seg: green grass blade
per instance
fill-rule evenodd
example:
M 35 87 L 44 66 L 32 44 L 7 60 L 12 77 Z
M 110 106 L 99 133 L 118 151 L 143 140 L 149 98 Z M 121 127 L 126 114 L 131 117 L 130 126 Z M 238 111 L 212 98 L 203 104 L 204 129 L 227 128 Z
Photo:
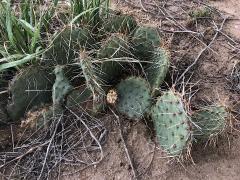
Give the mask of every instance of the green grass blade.
M 33 54 L 29 54 L 23 55 L 21 59 L 6 63 L 0 65 L 0 72 L 9 68 L 16 67 L 24 64 L 28 62 L 29 62 L 34 59 L 41 54 L 42 54 L 43 51 L 38 51 L 40 52 L 37 52 Z M 1 63 L 1 58 L 0 61 Z
M 27 32 L 29 34 L 32 36 L 34 36 L 34 31 L 35 31 L 33 26 L 29 23 L 26 21 L 22 19 L 18 19 L 18 21 Z
M 5 8 L 6 12 L 6 26 L 8 38 L 10 42 L 12 45 L 13 46 L 15 47 L 16 45 L 14 39 L 13 32 L 12 27 L 13 29 L 12 19 L 12 15 L 11 11 L 10 2 L 8 1 L 6 5 L 6 10 Z
M 39 39 L 40 39 L 41 22 L 38 22 L 40 23 L 36 25 L 35 28 L 34 35 L 33 35 L 31 44 L 30 48 L 30 52 L 32 52 L 33 53 L 35 48 L 37 44 Z
M 70 24 L 74 24 L 78 19 L 84 15 L 97 9 L 98 9 L 98 7 L 96 8 L 92 8 L 85 11 L 74 17 L 74 18 L 70 23 Z
M 11 55 L 7 54 L 5 55 L 8 56 L 0 59 L 0 63 L 6 62 L 10 62 L 14 60 L 15 59 L 20 59 L 24 57 L 26 55 L 20 54 L 15 54 Z

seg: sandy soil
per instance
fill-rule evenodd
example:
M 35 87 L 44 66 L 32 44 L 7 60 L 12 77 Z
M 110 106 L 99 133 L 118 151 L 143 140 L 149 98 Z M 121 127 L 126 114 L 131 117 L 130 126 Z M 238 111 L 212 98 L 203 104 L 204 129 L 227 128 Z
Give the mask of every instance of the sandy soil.
M 240 38 L 240 31 L 239 33 L 240 27 L 240 12 L 239 10 L 240 4 L 238 0 L 226 0 L 224 1 L 210 1 L 210 5 L 211 4 L 215 7 L 221 11 L 223 11 L 229 15 L 229 17 L 233 17 L 231 18 L 233 19 L 228 22 L 226 27 L 225 30 L 234 37 L 239 40 Z

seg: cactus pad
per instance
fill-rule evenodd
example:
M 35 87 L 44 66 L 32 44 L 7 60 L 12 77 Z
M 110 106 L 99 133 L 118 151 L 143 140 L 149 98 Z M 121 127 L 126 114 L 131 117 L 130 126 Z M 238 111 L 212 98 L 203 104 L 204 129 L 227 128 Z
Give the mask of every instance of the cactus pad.
M 185 110 L 181 97 L 174 92 L 170 90 L 170 91 L 166 92 L 157 100 L 156 105 L 152 108 L 151 112 L 151 116 L 154 122 L 155 127 L 158 139 L 161 146 L 167 153 L 173 156 L 180 155 L 184 149 L 188 148 L 188 143 L 190 142 L 190 138 L 191 132 L 189 122 L 189 118 L 186 111 Z
M 122 15 L 118 16 L 113 16 L 107 23 L 102 26 L 104 26 L 103 30 L 106 32 L 113 33 L 130 33 L 136 28 L 137 24 L 137 23 L 133 17 L 128 15 Z
M 144 27 L 140 27 L 136 30 L 132 39 L 133 48 L 135 52 L 135 56 L 139 58 L 140 59 L 151 57 L 153 49 L 160 46 L 160 37 L 158 32 L 156 28 L 148 27 L 142 26 Z
M 111 84 L 111 83 L 114 79 L 118 79 L 118 78 L 122 73 L 124 62 L 124 58 L 121 57 L 127 57 L 131 56 L 131 53 L 129 49 L 129 44 L 127 43 L 127 39 L 125 36 L 118 34 L 114 34 L 109 38 L 108 38 L 101 49 L 99 50 L 98 54 L 98 58 L 100 58 L 101 59 L 100 72 L 99 74 L 100 78 L 104 80 L 106 84 Z M 119 60 L 114 58 L 121 58 L 121 61 L 117 61 Z M 107 58 L 108 59 L 103 59 L 103 58 Z
M 53 43 L 51 48 L 43 54 L 43 58 L 42 62 L 43 66 L 45 64 L 49 66 L 58 65 L 64 65 L 73 63 L 78 56 L 80 48 L 82 48 L 91 49 L 95 41 L 94 41 L 89 30 L 85 28 L 79 29 L 75 29 L 65 28 L 53 41 Z
M 98 54 L 98 58 L 112 58 L 127 57 L 130 55 L 129 46 L 129 45 L 127 42 L 127 37 L 121 34 L 113 34 L 105 40 L 102 44 L 102 48 L 99 50 Z
M 143 117 L 145 113 L 146 113 L 150 110 L 151 102 L 150 90 L 147 83 L 144 79 L 136 77 L 129 77 L 129 78 L 122 81 L 118 84 L 116 88 L 118 95 L 118 100 L 116 104 L 116 107 L 119 112 L 123 114 L 128 116 L 130 118 L 138 119 Z
M 206 107 L 194 113 L 193 117 L 192 118 L 193 121 L 196 125 L 196 127 L 194 131 L 194 136 L 197 138 L 203 138 L 203 139 L 216 136 L 222 132 L 223 132 L 226 127 L 227 120 L 226 119 L 228 116 L 228 112 L 227 112 L 225 107 L 223 106 L 209 106 L 211 107 Z
M 24 70 L 24 71 L 18 74 L 13 81 L 13 82 L 10 87 L 10 91 L 12 95 L 12 99 L 10 103 L 8 105 L 7 110 L 10 117 L 14 121 L 19 119 L 24 115 L 26 111 L 30 110 L 32 107 L 41 105 L 43 103 L 47 103 L 51 102 L 52 88 L 54 76 L 44 69 L 38 66 L 34 66 Z
M 146 73 L 148 81 L 149 82 L 152 89 L 153 94 L 160 86 L 163 82 L 165 78 L 169 68 L 170 63 L 169 58 L 168 52 L 166 50 L 159 48 L 155 50 L 154 55 L 152 58 L 152 63 L 148 65 L 145 69 L 145 73 Z
M 70 84 L 68 80 L 65 76 L 63 71 L 63 67 L 61 66 L 56 66 L 54 72 L 55 70 L 55 75 L 56 77 L 55 82 L 53 86 L 53 91 L 52 95 L 53 105 L 54 108 L 59 108 L 63 106 L 65 102 L 65 98 L 70 91 L 71 91 L 73 87 Z

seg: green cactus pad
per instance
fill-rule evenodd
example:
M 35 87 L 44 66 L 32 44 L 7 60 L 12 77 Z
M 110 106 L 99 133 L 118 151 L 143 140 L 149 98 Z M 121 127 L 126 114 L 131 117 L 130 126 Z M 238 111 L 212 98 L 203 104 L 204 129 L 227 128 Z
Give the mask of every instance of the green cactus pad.
M 191 133 L 189 122 L 189 117 L 186 112 L 182 100 L 180 96 L 171 90 L 166 92 L 157 100 L 156 105 L 153 106 L 151 112 L 151 116 L 154 123 L 158 139 L 161 146 L 167 153 L 173 156 L 179 155 L 187 148 L 190 141 Z
M 102 26 L 104 27 L 103 30 L 104 32 L 115 33 L 125 33 L 129 34 L 130 33 L 136 28 L 137 24 L 137 23 L 133 17 L 128 15 L 117 15 L 119 16 L 114 16 Z
M 127 43 L 127 39 L 128 38 L 123 35 L 119 34 L 114 34 L 109 38 L 108 38 L 98 53 L 98 57 L 101 61 L 100 69 L 99 72 L 99 76 L 105 83 L 106 84 L 111 84 L 111 83 L 114 79 L 118 79 L 118 78 L 122 73 L 123 68 L 125 59 L 127 59 L 123 57 L 129 57 L 131 56 L 131 52 L 129 49 L 129 44 Z
M 145 70 L 145 74 L 146 72 L 148 82 L 149 82 L 152 89 L 152 93 L 155 94 L 156 91 L 160 86 L 163 82 L 165 78 L 169 68 L 170 63 L 169 58 L 168 52 L 166 50 L 159 48 L 154 51 L 154 55 L 152 58 L 152 63 L 146 66 Z
M 65 98 L 70 91 L 71 91 L 73 87 L 70 84 L 68 80 L 65 76 L 63 71 L 63 67 L 61 66 L 56 66 L 54 72 L 55 70 L 55 75 L 56 77 L 55 82 L 53 86 L 53 91 L 52 95 L 53 105 L 54 108 L 58 108 L 60 109 L 62 108 L 65 102 Z
M 79 57 L 79 51 L 81 48 L 86 49 L 92 49 L 95 43 L 95 42 L 89 30 L 85 28 L 74 29 L 66 28 L 53 40 L 53 43 L 51 48 L 43 54 L 42 62 L 40 62 L 44 65 L 45 63 L 47 66 L 62 65 L 70 64 L 75 62 L 75 59 Z
M 161 40 L 158 32 L 156 28 L 150 27 L 141 26 L 136 30 L 132 39 L 132 43 L 133 47 L 135 53 L 134 53 L 137 58 L 141 60 L 144 59 L 148 58 L 152 56 L 152 52 L 156 47 L 160 47 L 160 44 Z
M 98 58 L 102 59 L 103 58 L 114 58 L 125 57 L 129 57 L 131 53 L 129 49 L 130 46 L 127 41 L 128 41 L 128 38 L 125 36 L 121 34 L 113 34 L 102 43 L 102 47 L 99 51 L 98 54 Z
M 51 101 L 52 93 L 52 87 L 54 80 L 54 75 L 39 66 L 35 66 L 28 68 L 23 71 L 17 75 L 10 86 L 10 91 L 12 95 L 12 99 L 7 108 L 8 113 L 11 119 L 15 121 L 20 119 L 24 115 L 26 111 L 30 110 L 32 107 L 42 105 L 40 104 L 52 102 Z
M 137 77 L 129 77 L 129 78 L 122 81 L 118 84 L 116 88 L 118 96 L 118 99 L 116 105 L 117 110 L 121 113 L 128 116 L 129 118 L 138 119 L 143 118 L 144 114 L 150 111 L 151 101 L 150 89 L 147 83 L 144 79 Z
M 192 120 L 196 125 L 196 126 L 194 130 L 194 137 L 196 138 L 203 139 L 207 139 L 210 137 L 214 137 L 216 136 L 225 130 L 227 121 L 228 113 L 225 107 L 223 106 L 209 106 L 211 107 L 206 107 L 194 113 Z

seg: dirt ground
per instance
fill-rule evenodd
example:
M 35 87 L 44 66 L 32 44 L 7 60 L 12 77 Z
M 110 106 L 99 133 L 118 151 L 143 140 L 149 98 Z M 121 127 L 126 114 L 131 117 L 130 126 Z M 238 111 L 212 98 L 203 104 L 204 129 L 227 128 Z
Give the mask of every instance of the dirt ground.
M 137 175 L 137 179 L 153 179 L 176 180 L 204 179 L 219 180 L 224 179 L 235 180 L 239 179 L 240 169 L 240 140 L 237 133 L 228 133 L 227 137 L 218 139 L 220 140 L 216 147 L 207 147 L 201 146 L 193 147 L 192 157 L 194 162 L 186 163 L 177 163 L 166 157 L 159 146 L 149 126 L 144 121 L 136 122 L 123 121 L 123 134 Z M 212 52 L 204 52 L 199 59 L 193 74 L 191 82 L 198 87 L 198 91 L 194 96 L 192 102 L 198 104 L 204 102 L 223 103 L 239 112 L 239 105 L 240 95 L 228 89 L 229 80 L 227 80 L 231 73 L 234 66 L 239 60 L 239 49 L 236 48 L 240 38 L 240 3 L 236 0 L 216 0 L 208 2 L 212 7 L 215 7 L 231 20 L 226 21 L 223 27 L 224 34 L 219 33 L 216 39 L 211 46 Z M 136 17 L 140 23 L 159 27 L 164 36 L 165 46 L 171 47 L 172 61 L 174 67 L 186 67 L 193 61 L 196 57 L 202 46 L 197 43 L 192 47 L 192 36 L 187 33 L 170 33 L 176 30 L 171 23 L 163 21 L 157 16 L 152 16 L 154 11 L 148 11 L 147 7 L 152 5 L 152 1 L 143 1 L 142 4 L 137 1 L 115 1 L 112 5 L 116 10 L 120 10 Z M 104 153 L 105 157 L 101 163 L 94 167 L 88 168 L 80 173 L 74 174 L 70 176 L 63 176 L 63 179 L 111 180 L 120 179 L 133 179 L 133 172 L 126 155 L 123 143 L 120 137 L 119 128 L 110 116 L 105 123 L 109 131 L 107 143 L 104 146 Z M 181 1 L 168 1 L 174 3 L 169 9 L 177 18 L 177 13 L 182 4 L 176 4 Z M 198 25 L 199 30 L 210 34 L 212 38 L 214 36 L 206 30 L 206 26 Z M 188 1 L 189 7 L 193 5 L 192 1 Z M 208 44 L 210 40 L 206 38 L 204 42 Z M 168 30 L 162 30 L 167 26 Z M 185 65 L 183 61 L 187 61 Z

